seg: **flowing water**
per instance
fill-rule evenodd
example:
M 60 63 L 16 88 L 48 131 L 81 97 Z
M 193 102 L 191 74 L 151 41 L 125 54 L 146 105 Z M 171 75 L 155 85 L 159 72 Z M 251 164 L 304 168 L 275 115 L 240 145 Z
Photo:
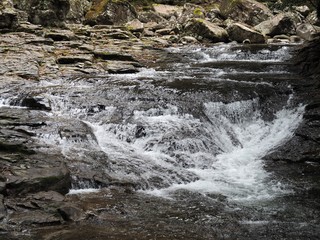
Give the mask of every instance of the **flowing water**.
M 294 193 L 295 187 L 266 169 L 265 156 L 290 139 L 302 121 L 304 106 L 293 101 L 295 95 L 289 82 L 297 77 L 288 71 L 288 61 L 293 48 L 289 46 L 252 46 L 226 45 L 222 44 L 207 48 L 196 46 L 167 49 L 165 57 L 159 60 L 154 68 L 141 69 L 139 73 L 131 74 L 105 75 L 89 77 L 71 77 L 58 80 L 44 80 L 34 85 L 19 86 L 18 94 L 13 95 L 9 90 L 4 94 L 0 106 L 9 105 L 20 105 L 23 98 L 30 96 L 40 99 L 41 104 L 47 108 L 46 114 L 53 123 L 51 128 L 39 133 L 38 138 L 70 159 L 82 159 L 87 170 L 92 166 L 98 167 L 113 182 L 127 183 L 133 186 L 138 192 L 174 201 L 178 194 L 187 192 L 187 198 L 192 199 L 193 193 L 200 193 L 203 197 L 212 198 L 220 197 L 233 206 L 236 212 L 237 207 L 255 209 L 261 206 L 257 213 L 241 218 L 241 224 L 251 226 L 252 231 L 261 231 L 261 225 L 279 225 L 280 220 L 270 220 L 270 214 L 262 218 L 268 211 L 273 213 L 278 208 L 283 208 L 285 200 Z M 75 177 L 74 188 L 99 188 L 99 184 L 82 181 L 79 177 Z M 78 123 L 87 131 L 68 134 L 67 130 Z M 99 152 L 106 157 L 98 159 L 91 152 Z M 301 229 L 308 223 L 297 222 Z M 290 212 L 296 206 L 292 204 Z

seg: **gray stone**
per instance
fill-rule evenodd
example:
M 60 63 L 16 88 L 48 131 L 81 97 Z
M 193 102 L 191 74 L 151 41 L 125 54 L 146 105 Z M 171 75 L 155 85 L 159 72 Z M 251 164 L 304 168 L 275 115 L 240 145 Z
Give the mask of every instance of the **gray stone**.
M 286 34 L 290 35 L 295 34 L 296 23 L 293 18 L 294 17 L 290 14 L 281 13 L 275 16 L 275 17 L 265 21 L 255 26 L 255 29 L 260 32 L 264 35 L 267 35 L 272 37 L 276 35 Z
M 69 205 L 65 206 L 63 206 L 58 209 L 58 211 L 62 217 L 65 221 L 79 221 L 85 219 L 85 214 L 83 210 L 77 207 L 71 205 L 67 206 Z
M 308 41 L 309 41 L 318 36 L 319 36 L 320 32 L 320 27 L 313 25 L 312 25 L 308 23 L 305 23 L 301 24 L 297 27 L 296 32 L 298 36 Z
M 230 39 L 231 40 L 236 41 L 240 43 L 244 42 L 245 40 L 249 40 L 251 44 L 252 43 L 263 43 L 266 41 L 265 40 L 264 36 L 260 33 L 248 27 L 243 24 L 239 23 L 233 23 L 235 24 L 231 24 L 227 29 Z
M 191 19 L 191 20 L 187 22 L 184 28 L 184 33 L 195 37 L 199 40 L 203 40 L 215 43 L 216 42 L 227 42 L 228 40 L 228 35 L 227 31 L 223 28 L 222 28 L 217 25 L 210 22 L 206 20 L 200 19 Z
M 4 197 L 1 193 L 0 196 L 0 222 L 6 215 L 6 209 L 4 205 Z
M 178 6 L 167 5 L 163 4 L 154 4 L 153 7 L 154 11 L 158 14 L 166 19 L 169 19 L 173 16 L 177 18 L 181 16 L 183 11 L 182 7 Z
M 221 14 L 226 18 L 230 18 L 234 20 L 234 21 L 243 22 L 252 26 L 254 26 L 268 19 L 273 16 L 273 15 L 270 9 L 265 6 L 265 5 L 254 0 L 247 0 L 237 1 L 223 0 L 221 3 L 221 8 L 220 6 Z

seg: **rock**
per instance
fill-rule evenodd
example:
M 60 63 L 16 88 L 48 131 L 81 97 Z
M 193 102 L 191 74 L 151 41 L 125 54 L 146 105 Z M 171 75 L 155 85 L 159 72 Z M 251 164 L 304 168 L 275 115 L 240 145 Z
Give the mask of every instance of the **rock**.
M 50 38 L 55 41 L 69 41 L 75 39 L 75 35 L 74 32 L 67 30 L 60 30 L 56 31 L 50 31 L 45 33 L 45 37 L 48 38 Z
M 40 96 L 25 96 L 21 101 L 20 105 L 24 107 L 26 107 L 33 110 L 38 110 L 51 111 L 51 108 L 49 100 L 47 98 Z
M 304 23 L 302 24 L 301 24 L 297 27 L 296 32 L 298 36 L 308 41 L 309 41 L 318 36 L 319 36 L 320 32 L 320 27 L 312 25 L 308 23 Z
M 183 10 L 181 15 L 178 19 L 179 22 L 183 24 L 184 23 L 189 19 L 192 18 L 200 18 L 205 19 L 206 15 L 206 12 L 204 8 L 198 5 L 188 3 L 184 5 Z
M 198 40 L 195 38 L 191 36 L 183 36 L 179 41 L 179 43 L 186 44 L 194 44 L 198 43 Z
M 229 25 L 227 29 L 230 39 L 236 41 L 240 43 L 244 42 L 245 40 L 249 40 L 250 43 L 265 43 L 265 37 L 260 33 L 248 27 L 243 24 L 239 23 L 236 23 Z
M 135 19 L 127 23 L 125 24 L 127 25 L 125 25 L 127 29 L 128 30 L 134 33 L 138 32 L 141 33 L 143 32 L 144 28 L 144 24 L 140 21 L 137 19 Z
M 112 52 L 100 50 L 96 50 L 94 53 L 94 55 L 97 59 L 98 58 L 105 60 L 120 61 L 127 61 L 136 62 L 136 60 L 131 56 L 133 55 L 121 53 L 116 52 Z
M 39 210 L 34 210 L 36 211 L 20 212 L 14 212 L 8 215 L 8 223 L 10 224 L 23 226 L 38 225 L 44 226 L 45 225 L 53 225 L 60 224 L 63 220 L 59 217 L 58 217 L 51 213 L 47 213 L 43 211 Z
M 42 1 L 36 0 L 14 0 L 15 7 L 20 10 L 27 12 L 29 21 L 34 24 L 46 26 L 63 26 L 65 20 L 70 8 L 70 4 L 69 0 L 40 0 Z
M 29 193 L 47 190 L 53 190 L 63 194 L 67 193 L 71 187 L 71 180 L 70 173 L 68 169 L 65 164 L 61 163 L 60 162 L 60 166 L 39 166 L 24 170 L 13 170 L 14 174 L 7 176 L 7 193 L 10 195 L 23 195 Z
M 35 194 L 32 194 L 32 199 L 40 201 L 44 201 L 63 202 L 65 198 L 64 195 L 61 194 L 57 192 L 53 191 L 48 191 L 46 192 L 39 192 Z
M 69 205 L 71 206 L 63 206 L 58 209 L 58 211 L 62 217 L 65 221 L 75 221 L 73 222 L 79 221 L 85 219 L 85 214 L 83 210 L 77 207 L 73 206 Z
M 18 17 L 16 12 L 12 9 L 11 9 L 6 8 L 6 9 L 0 10 L 0 29 L 11 29 L 17 26 L 18 24 Z
M 93 56 L 91 55 L 87 55 L 83 54 L 81 55 L 75 55 L 61 56 L 57 57 L 57 63 L 60 64 L 73 64 L 87 62 L 92 62 L 93 58 Z
M 85 23 L 92 25 L 102 24 L 113 25 L 118 25 L 123 24 L 136 18 L 137 18 L 137 13 L 133 6 L 127 1 L 121 0 L 117 1 L 103 0 L 95 0 L 92 5 L 90 9 L 85 16 Z
M 108 61 L 106 65 L 105 66 L 105 70 L 112 74 L 127 74 L 139 72 L 139 71 L 137 68 L 137 64 L 136 62 L 120 61 Z
M 273 16 L 273 15 L 270 9 L 265 6 L 265 5 L 254 0 L 223 0 L 220 7 L 221 13 L 224 18 L 230 18 L 234 20 L 235 21 L 241 22 L 254 26 L 264 21 Z
M 4 196 L 0 194 L 0 221 L 3 220 L 3 219 L 6 215 L 6 209 L 4 205 Z
M 166 19 L 170 19 L 173 15 L 176 18 L 180 17 L 182 14 L 182 7 L 178 6 L 174 6 L 161 4 L 153 4 L 153 8 L 155 12 Z
M 142 23 L 154 22 L 156 23 L 167 22 L 167 20 L 163 17 L 161 16 L 157 13 L 153 11 L 148 11 L 144 12 L 140 12 L 138 18 Z
M 320 26 L 320 22 L 318 16 L 317 17 L 317 13 L 318 12 L 314 11 L 312 12 L 307 16 L 306 21 L 306 22 L 311 24 L 313 25 Z
M 81 23 L 85 20 L 85 16 L 88 11 L 90 10 L 91 4 L 92 4 L 90 0 L 69 0 L 70 4 L 70 9 L 66 17 L 66 20 L 70 23 Z
M 186 24 L 184 27 L 184 33 L 188 35 L 194 36 L 199 40 L 204 40 L 215 43 L 216 42 L 227 42 L 228 40 L 228 34 L 226 30 L 222 28 L 217 25 L 210 22 L 206 20 L 200 19 L 190 19 Z
M 310 8 L 308 6 L 304 5 L 302 6 L 294 6 L 293 9 L 294 10 L 302 15 L 302 16 L 307 17 L 311 12 Z
M 272 37 L 276 35 L 286 34 L 289 35 L 295 34 L 296 23 L 293 18 L 292 15 L 284 13 L 280 13 L 274 17 L 261 23 L 256 26 L 255 27 L 256 30 L 260 32 L 264 35 L 267 35 Z
M 162 36 L 167 35 L 169 35 L 173 33 L 173 29 L 171 28 L 163 28 L 165 29 L 160 29 L 155 31 L 155 33 Z

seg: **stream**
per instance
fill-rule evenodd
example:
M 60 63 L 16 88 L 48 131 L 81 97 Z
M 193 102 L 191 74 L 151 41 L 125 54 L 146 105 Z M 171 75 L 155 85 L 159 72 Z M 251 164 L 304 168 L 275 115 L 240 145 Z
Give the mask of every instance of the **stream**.
M 43 152 L 51 151 L 63 153 L 72 172 L 73 181 L 69 196 L 72 201 L 94 202 L 98 205 L 105 201 L 114 206 L 122 206 L 128 216 L 111 218 L 101 215 L 101 222 L 85 222 L 84 226 L 92 226 L 98 237 L 93 239 L 318 239 L 320 235 L 319 218 L 319 199 L 303 195 L 298 191 L 309 184 L 307 178 L 303 185 L 296 184 L 295 169 L 290 164 L 267 161 L 265 157 L 292 138 L 303 118 L 305 106 L 297 101 L 291 82 L 300 78 L 289 70 L 289 62 L 294 46 L 280 45 L 253 45 L 219 44 L 210 47 L 192 46 L 165 49 L 165 54 L 151 68 L 141 68 L 137 74 L 107 74 L 99 76 L 72 76 L 54 80 L 45 78 L 39 82 L 9 85 L 1 91 L 0 107 L 27 108 L 43 112 L 47 121 L 47 126 L 38 129 L 35 138 Z M 114 186 L 130 190 L 112 192 Z M 69 226 L 68 230 L 75 229 L 72 236 L 76 237 L 76 226 Z M 80 230 L 79 235 L 86 236 L 85 230 Z M 41 236 L 44 230 L 35 231 Z

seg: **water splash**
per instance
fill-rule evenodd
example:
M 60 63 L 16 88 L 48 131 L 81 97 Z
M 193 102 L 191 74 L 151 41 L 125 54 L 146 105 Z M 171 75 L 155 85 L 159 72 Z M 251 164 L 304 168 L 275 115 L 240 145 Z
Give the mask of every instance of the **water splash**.
M 258 106 L 258 99 L 227 104 L 216 102 L 211 102 L 204 104 L 204 112 L 207 117 L 208 121 L 202 121 L 187 114 L 181 114 L 176 106 L 168 105 L 166 109 L 156 108 L 145 111 L 136 111 L 130 123 L 118 124 L 94 125 L 95 134 L 99 144 L 114 163 L 107 173 L 121 180 L 139 182 L 141 187 L 149 193 L 160 195 L 166 195 L 179 189 L 186 189 L 199 192 L 222 194 L 234 200 L 246 200 L 270 198 L 287 192 L 279 182 L 269 182 L 269 174 L 264 169 L 263 157 L 272 150 L 286 141 L 292 136 L 302 119 L 304 108 L 286 109 L 277 112 L 273 121 L 267 122 L 261 118 Z M 144 133 L 137 136 L 137 132 L 140 127 Z

